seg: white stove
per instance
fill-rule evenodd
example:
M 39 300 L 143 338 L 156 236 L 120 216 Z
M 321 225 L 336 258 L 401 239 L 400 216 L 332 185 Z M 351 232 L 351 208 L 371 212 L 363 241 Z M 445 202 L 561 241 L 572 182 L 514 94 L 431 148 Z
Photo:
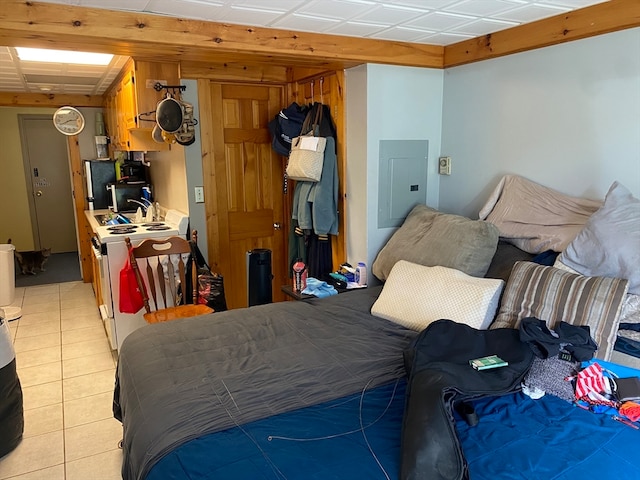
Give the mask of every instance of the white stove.
M 128 252 L 124 239 L 128 236 L 135 247 L 143 240 L 149 238 L 156 238 L 160 239 L 178 235 L 185 238 L 188 230 L 189 216 L 177 210 L 168 210 L 163 221 L 100 226 L 96 230 L 94 247 L 100 257 L 103 305 L 100 306 L 100 311 L 112 349 L 120 349 L 123 341 L 130 333 L 146 324 L 143 318 L 144 309 L 135 314 L 124 314 L 119 311 L 119 292 L 120 272 L 128 258 Z
M 98 240 L 101 244 L 105 244 L 113 242 L 124 242 L 124 237 L 129 237 L 132 241 L 135 240 L 149 238 L 166 237 L 176 235 L 185 235 L 187 232 L 189 217 L 185 214 L 177 210 L 167 210 L 164 221 L 158 222 L 148 222 L 100 226 L 96 229 L 96 233 Z

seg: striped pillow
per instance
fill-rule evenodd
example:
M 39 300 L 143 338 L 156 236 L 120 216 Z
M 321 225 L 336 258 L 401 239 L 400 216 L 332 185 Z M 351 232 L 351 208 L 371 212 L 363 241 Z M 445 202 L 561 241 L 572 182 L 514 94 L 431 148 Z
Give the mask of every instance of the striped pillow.
M 609 360 L 616 340 L 621 308 L 627 289 L 628 280 L 604 277 L 589 277 L 571 273 L 550 267 L 522 261 L 515 263 L 505 289 L 498 314 L 491 328 L 519 328 L 520 320 L 527 317 L 535 317 L 546 322 L 548 327 L 553 329 L 560 320 L 573 325 L 588 325 L 592 337 L 598 345 L 596 357 L 603 360 Z

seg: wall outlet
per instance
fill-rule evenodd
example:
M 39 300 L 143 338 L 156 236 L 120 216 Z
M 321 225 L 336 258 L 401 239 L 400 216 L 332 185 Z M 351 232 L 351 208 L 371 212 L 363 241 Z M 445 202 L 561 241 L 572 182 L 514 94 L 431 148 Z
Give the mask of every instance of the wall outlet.
M 205 202 L 204 195 L 204 189 L 202 186 L 198 186 L 194 188 L 195 192 L 195 203 L 203 203 Z
M 439 160 L 439 174 L 442 175 L 451 175 L 451 157 L 440 157 Z

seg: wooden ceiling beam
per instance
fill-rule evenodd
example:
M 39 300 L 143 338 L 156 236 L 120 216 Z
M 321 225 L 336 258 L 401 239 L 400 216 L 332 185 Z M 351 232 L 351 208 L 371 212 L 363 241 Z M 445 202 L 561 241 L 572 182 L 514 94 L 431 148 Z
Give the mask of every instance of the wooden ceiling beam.
M 72 105 L 76 107 L 102 107 L 103 101 L 103 97 L 99 95 L 64 94 L 42 93 L 1 92 L 0 92 L 0 106 L 21 107 L 49 107 L 56 108 L 67 105 Z
M 218 54 L 250 55 L 257 62 L 270 63 L 273 56 L 292 65 L 298 62 L 321 62 L 353 65 L 365 63 L 377 63 L 442 68 L 444 48 L 440 46 L 312 33 L 218 23 L 148 14 L 33 2 L 21 0 L 1 0 L 0 5 L 0 41 L 7 46 L 40 46 L 44 48 L 76 49 L 81 47 L 86 50 L 139 57 L 163 58 L 167 61 L 184 61 L 202 62 L 215 61 Z
M 640 0 L 611 0 L 530 23 L 521 25 L 447 46 L 444 50 L 444 68 L 466 64 L 589 37 L 640 26 Z

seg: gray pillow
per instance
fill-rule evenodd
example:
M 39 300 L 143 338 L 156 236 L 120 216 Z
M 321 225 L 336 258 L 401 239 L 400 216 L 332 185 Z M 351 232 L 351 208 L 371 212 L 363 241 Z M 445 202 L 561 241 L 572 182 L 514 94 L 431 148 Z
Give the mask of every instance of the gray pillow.
M 497 247 L 499 231 L 493 224 L 456 215 L 442 213 L 425 205 L 417 205 L 411 211 L 404 222 L 378 254 L 372 266 L 372 273 L 381 280 L 386 280 L 396 262 L 402 260 L 425 266 L 442 266 L 459 270 L 471 276 L 483 277 L 488 269 Z
M 607 193 L 603 206 L 591 216 L 583 229 L 559 256 L 558 261 L 583 275 L 623 278 L 628 280 L 628 292 L 634 294 L 640 294 L 640 200 L 636 198 L 621 184 L 614 182 Z

